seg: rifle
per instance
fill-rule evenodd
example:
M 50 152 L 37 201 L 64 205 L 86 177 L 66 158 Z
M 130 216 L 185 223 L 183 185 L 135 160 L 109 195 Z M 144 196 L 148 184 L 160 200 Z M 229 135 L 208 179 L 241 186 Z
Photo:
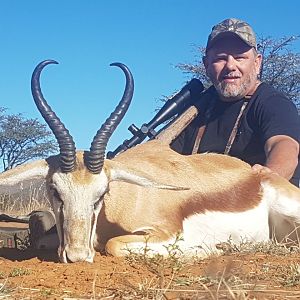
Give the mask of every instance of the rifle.
M 128 129 L 134 136 L 130 139 L 125 141 L 113 151 L 109 151 L 106 158 L 110 159 L 132 147 L 142 142 L 147 136 L 151 139 L 157 138 L 166 142 L 169 143 L 180 133 L 178 128 L 174 134 L 174 132 L 166 134 L 166 129 L 171 125 L 177 127 L 180 122 L 180 129 L 183 122 L 185 127 L 194 119 L 197 114 L 197 109 L 192 105 L 199 97 L 199 95 L 204 89 L 203 85 L 199 79 L 192 79 L 176 94 L 172 98 L 168 99 L 164 105 L 152 119 L 151 121 L 142 125 L 140 129 L 136 126 L 134 124 L 130 125 Z M 158 132 L 155 131 L 155 128 L 175 116 L 178 115 Z

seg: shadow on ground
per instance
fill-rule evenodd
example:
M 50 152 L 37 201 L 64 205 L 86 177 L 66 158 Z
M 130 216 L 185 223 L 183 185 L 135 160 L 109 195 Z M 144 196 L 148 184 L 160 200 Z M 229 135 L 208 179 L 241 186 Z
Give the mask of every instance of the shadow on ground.
M 29 260 L 36 257 L 37 258 L 42 261 L 53 262 L 58 262 L 58 256 L 56 250 L 37 250 L 29 248 L 25 250 L 22 250 L 10 248 L 1 248 L 0 251 L 0 257 L 13 261 L 24 261 Z

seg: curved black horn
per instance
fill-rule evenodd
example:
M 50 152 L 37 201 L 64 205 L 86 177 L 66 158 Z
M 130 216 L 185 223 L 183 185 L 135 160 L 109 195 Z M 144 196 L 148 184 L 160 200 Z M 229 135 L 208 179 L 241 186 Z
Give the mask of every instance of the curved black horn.
M 133 77 L 128 67 L 121 63 L 112 63 L 111 66 L 117 66 L 122 69 L 125 75 L 126 79 L 126 84 L 124 93 L 118 105 L 101 127 L 97 132 L 91 144 L 90 151 L 86 153 L 86 165 L 90 172 L 98 175 L 101 171 L 103 166 L 105 154 L 106 147 L 110 137 L 121 121 L 125 114 L 129 106 L 133 96 L 134 86 L 134 82 Z
M 66 173 L 74 170 L 75 166 L 76 159 L 75 150 L 75 144 L 72 137 L 69 132 L 64 125 L 56 115 L 46 101 L 43 96 L 40 86 L 40 76 L 41 72 L 46 65 L 51 64 L 59 64 L 53 60 L 45 60 L 37 65 L 32 75 L 31 82 L 31 89 L 34 100 L 36 105 L 42 116 L 52 131 L 56 138 L 59 145 L 60 151 L 61 170 Z

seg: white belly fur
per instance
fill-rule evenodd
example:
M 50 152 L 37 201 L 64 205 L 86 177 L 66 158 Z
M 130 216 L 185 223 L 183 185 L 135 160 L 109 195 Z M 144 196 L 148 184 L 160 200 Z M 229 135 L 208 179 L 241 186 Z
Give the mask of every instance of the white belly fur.
M 201 257 L 205 257 L 211 254 L 219 252 L 215 246 L 220 243 L 231 241 L 232 243 L 239 244 L 244 241 L 256 242 L 269 241 L 268 209 L 266 202 L 262 201 L 259 206 L 247 211 L 234 213 L 230 212 L 219 212 L 207 211 L 203 213 L 191 215 L 183 221 L 183 231 L 179 240 L 175 236 L 169 240 L 159 243 L 147 243 L 147 254 L 151 256 L 157 253 L 166 256 L 170 255 L 170 250 L 178 248 L 185 257 L 190 257 L 194 256 Z M 127 248 L 136 253 L 144 253 L 145 247 L 145 242 L 134 242 L 127 244 Z M 176 247 L 169 246 L 175 244 Z
M 215 245 L 222 242 L 230 241 L 238 244 L 243 241 L 258 242 L 269 240 L 268 209 L 265 201 L 262 201 L 259 206 L 247 211 L 234 213 L 230 212 L 222 212 L 206 211 L 205 213 L 192 215 L 183 221 L 183 241 L 181 246 L 183 251 L 186 251 L 199 252 L 199 246 L 201 246 L 203 254 L 199 253 L 201 257 L 207 253 L 216 251 Z M 196 249 L 192 250 L 193 247 L 198 248 L 198 251 Z

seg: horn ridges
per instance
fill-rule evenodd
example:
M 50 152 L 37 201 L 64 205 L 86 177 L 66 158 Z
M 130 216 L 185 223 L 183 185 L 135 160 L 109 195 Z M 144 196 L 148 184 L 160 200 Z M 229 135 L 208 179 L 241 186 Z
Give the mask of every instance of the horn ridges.
M 125 75 L 126 79 L 126 84 L 124 92 L 122 97 L 119 103 L 113 112 L 97 132 L 91 144 L 90 151 L 86 153 L 85 158 L 87 168 L 93 173 L 97 174 L 101 172 L 103 166 L 106 148 L 110 137 L 121 121 L 125 114 L 131 102 L 133 96 L 134 86 L 134 82 L 133 77 L 128 67 L 121 63 L 112 63 L 111 66 L 116 66 L 122 69 Z
M 60 154 L 61 170 L 66 173 L 74 170 L 76 161 L 76 151 L 75 144 L 72 137 L 69 132 L 64 125 L 56 115 L 47 102 L 43 96 L 40 85 L 40 75 L 43 68 L 49 64 L 58 64 L 58 62 L 51 60 L 45 60 L 38 64 L 35 69 L 32 75 L 31 82 L 31 89 L 34 100 L 36 105 L 42 116 L 50 128 L 56 138 L 59 145 L 60 150 Z

